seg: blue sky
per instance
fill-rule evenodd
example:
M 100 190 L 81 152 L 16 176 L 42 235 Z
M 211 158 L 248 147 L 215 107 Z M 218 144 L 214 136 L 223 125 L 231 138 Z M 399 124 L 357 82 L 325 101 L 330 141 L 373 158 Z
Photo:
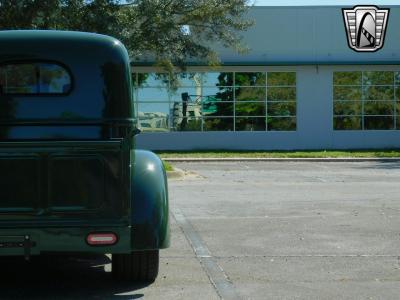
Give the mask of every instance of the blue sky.
M 351 5 L 365 5 L 369 4 L 376 5 L 399 5 L 400 3 L 398 0 L 370 0 L 364 1 L 360 0 L 356 1 L 352 0 L 323 0 L 254 0 L 256 6 L 261 6 L 265 5 L 278 6 L 288 6 L 292 5 L 296 6 L 309 5 L 332 5 L 337 6 L 342 5 L 346 6 Z

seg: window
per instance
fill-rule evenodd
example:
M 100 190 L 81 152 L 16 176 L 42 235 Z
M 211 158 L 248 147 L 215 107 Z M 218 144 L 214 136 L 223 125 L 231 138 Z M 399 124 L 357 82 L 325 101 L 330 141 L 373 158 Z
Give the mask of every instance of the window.
M 399 91 L 400 85 L 400 72 L 384 71 L 354 71 L 352 72 L 334 72 L 333 77 L 333 118 L 334 130 L 389 130 L 400 129 L 400 121 L 399 117 L 400 109 L 400 95 Z
M 296 113 L 297 109 L 296 102 L 296 73 L 276 72 L 269 72 L 267 79 L 268 86 L 267 89 L 267 104 L 268 108 L 267 115 L 267 120 L 268 130 L 273 131 L 292 131 L 296 130 Z
M 68 71 L 58 64 L 44 62 L 42 63 L 13 63 L 0 65 L 0 94 L 14 94 L 27 95 L 50 94 L 65 94 L 69 92 L 71 88 L 71 77 Z
M 296 73 L 292 72 L 214 72 L 202 73 L 177 73 L 178 83 L 172 83 L 167 74 L 145 73 L 136 73 L 134 77 L 139 115 L 139 121 L 144 131 L 296 131 Z
M 143 131 L 158 132 L 164 132 L 169 130 L 169 117 L 171 110 L 169 99 L 170 90 L 168 77 L 164 74 L 160 73 L 136 73 L 134 79 L 135 94 L 137 99 L 137 106 L 139 124 Z

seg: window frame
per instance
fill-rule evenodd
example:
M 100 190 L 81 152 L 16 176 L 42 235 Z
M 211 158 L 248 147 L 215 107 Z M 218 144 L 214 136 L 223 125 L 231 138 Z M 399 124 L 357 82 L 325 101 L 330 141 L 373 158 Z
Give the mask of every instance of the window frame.
M 332 115 L 332 130 L 335 132 L 342 132 L 361 131 L 365 132 L 378 131 L 400 131 L 399 115 L 396 110 L 397 105 L 400 101 L 396 100 L 396 89 L 400 87 L 400 82 L 396 83 L 396 78 L 398 78 L 400 74 L 400 70 L 394 67 L 384 68 L 377 68 L 373 66 L 365 66 L 365 68 L 350 67 L 342 68 L 334 68 L 332 71 L 331 83 L 332 91 L 332 107 L 331 111 Z M 335 104 L 339 102 L 359 102 L 361 105 L 361 110 L 360 114 L 346 115 L 335 115 Z M 393 94 L 391 99 L 384 100 L 384 99 L 372 100 L 366 99 L 366 89 L 369 87 L 387 87 L 393 90 Z M 391 84 L 365 84 L 364 73 L 370 73 L 372 72 L 387 72 L 392 73 L 392 80 Z M 335 99 L 335 87 L 351 87 L 360 89 L 361 95 L 360 99 L 354 100 L 349 100 Z M 379 102 L 392 104 L 392 115 L 370 114 L 365 114 L 365 104 L 372 103 L 372 102 L 379 103 Z M 352 72 L 356 73 L 357 72 L 361 73 L 361 81 L 359 85 L 351 84 L 347 85 L 343 84 L 335 84 L 335 73 L 341 73 Z M 393 118 L 393 127 L 388 129 L 380 128 L 367 129 L 365 125 L 365 119 L 370 117 Z M 359 129 L 357 128 L 340 129 L 335 126 L 335 120 L 342 118 L 359 118 L 361 121 L 361 125 Z
M 201 116 L 195 118 L 201 121 L 201 128 L 197 131 L 191 132 L 209 132 L 213 130 L 206 130 L 205 122 L 207 118 L 228 118 L 233 120 L 232 129 L 227 132 L 252 132 L 250 131 L 237 130 L 236 125 L 236 119 L 251 118 L 259 117 L 265 119 L 265 128 L 256 131 L 261 132 L 287 132 L 292 133 L 298 131 L 298 122 L 299 118 L 298 113 L 298 70 L 291 68 L 278 69 L 276 68 L 243 68 L 245 69 L 232 68 L 213 70 L 208 70 L 204 68 L 199 69 L 185 70 L 184 74 L 197 73 L 200 75 L 200 80 L 201 100 L 203 97 L 204 90 L 226 88 L 231 90 L 232 94 L 232 101 L 220 101 L 220 103 L 232 103 L 232 114 L 223 116 L 211 115 L 207 115 L 203 114 L 204 105 L 202 99 L 200 104 Z M 144 102 L 139 97 L 139 91 L 142 92 L 147 89 L 170 89 L 169 83 L 163 87 L 158 84 L 154 85 L 143 85 L 139 86 L 138 82 L 139 74 L 152 74 L 167 73 L 154 70 L 136 70 L 133 74 L 133 78 L 135 82 L 133 81 L 135 105 L 137 107 Z M 265 97 L 260 101 L 237 101 L 236 97 L 237 92 L 237 88 L 252 88 L 265 90 Z M 246 74 L 244 73 L 264 73 L 265 81 L 262 85 L 236 85 L 236 73 Z M 236 114 L 236 108 L 237 104 L 254 103 L 264 103 L 265 114 L 261 116 L 256 115 Z M 293 130 L 281 129 L 283 130 L 269 130 L 267 122 L 269 117 L 278 118 L 289 118 L 295 121 L 295 126 Z M 217 86 L 205 80 L 207 73 L 230 73 L 232 78 L 232 85 Z M 282 88 L 290 88 L 294 90 L 294 99 L 279 100 L 268 100 L 268 92 L 269 88 L 277 89 Z M 268 115 L 268 103 L 276 104 L 280 103 L 290 105 L 295 105 L 294 114 L 288 115 Z M 294 80 L 293 84 L 276 84 L 268 85 L 268 73 L 293 73 Z M 167 130 L 171 132 L 182 132 L 175 127 L 171 117 L 169 117 Z M 168 99 L 153 101 L 158 103 L 163 102 L 168 103 L 170 107 L 174 102 L 169 94 Z M 179 84 L 177 89 L 186 88 L 194 89 L 194 85 L 184 84 Z M 144 130 L 150 134 L 153 130 Z M 194 117 L 186 116 L 189 119 Z M 214 130 L 217 132 L 221 130 Z
M 65 71 L 66 71 L 70 79 L 70 86 L 67 92 L 59 93 L 3 93 L 5 92 L 0 93 L 0 97 L 6 96 L 9 97 L 27 97 L 31 98 L 46 97 L 64 97 L 68 96 L 72 93 L 75 88 L 75 79 L 72 72 L 70 67 L 60 61 L 43 59 L 31 59 L 27 60 L 14 60 L 4 61 L 0 62 L 0 68 L 4 66 L 11 65 L 26 65 L 33 64 L 31 65 L 40 64 L 49 64 L 56 65 L 60 67 Z

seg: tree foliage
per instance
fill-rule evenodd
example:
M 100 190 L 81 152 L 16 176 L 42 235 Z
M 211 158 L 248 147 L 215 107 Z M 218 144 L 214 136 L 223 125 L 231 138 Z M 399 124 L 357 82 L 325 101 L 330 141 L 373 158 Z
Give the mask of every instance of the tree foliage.
M 140 59 L 149 55 L 159 64 L 169 67 L 173 64 L 182 66 L 190 59 L 197 59 L 211 63 L 217 62 L 217 55 L 210 47 L 211 43 L 219 42 L 225 47 L 232 47 L 240 51 L 244 49 L 240 42 L 240 32 L 250 27 L 252 22 L 245 18 L 248 7 L 248 0 L 130 0 L 126 1 L 106 0 L 0 0 L 0 29 L 52 29 L 94 32 L 113 36 L 121 40 L 127 47 L 132 59 Z

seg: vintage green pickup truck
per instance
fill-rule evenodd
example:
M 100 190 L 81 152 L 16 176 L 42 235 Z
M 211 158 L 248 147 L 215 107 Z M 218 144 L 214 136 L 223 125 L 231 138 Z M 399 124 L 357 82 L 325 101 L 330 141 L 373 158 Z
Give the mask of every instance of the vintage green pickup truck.
M 169 216 L 167 183 L 165 170 L 159 158 L 151 152 L 135 149 L 135 136 L 139 131 L 132 90 L 130 62 L 126 49 L 118 40 L 107 36 L 89 33 L 58 31 L 2 31 L 0 35 L 0 256 L 29 256 L 50 253 L 112 253 L 112 272 L 118 280 L 141 281 L 154 281 L 158 274 L 159 250 L 169 246 Z

